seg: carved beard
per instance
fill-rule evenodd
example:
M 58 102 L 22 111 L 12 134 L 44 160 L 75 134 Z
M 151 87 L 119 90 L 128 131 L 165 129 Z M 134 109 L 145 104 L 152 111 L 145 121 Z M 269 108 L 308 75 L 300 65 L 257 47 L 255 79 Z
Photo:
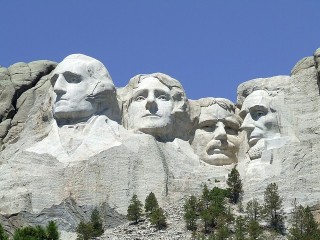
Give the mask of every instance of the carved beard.
M 248 150 L 248 153 L 251 160 L 255 160 L 256 159 L 261 158 L 262 152 L 264 151 L 265 147 L 265 143 L 264 139 L 260 139 L 257 143 Z

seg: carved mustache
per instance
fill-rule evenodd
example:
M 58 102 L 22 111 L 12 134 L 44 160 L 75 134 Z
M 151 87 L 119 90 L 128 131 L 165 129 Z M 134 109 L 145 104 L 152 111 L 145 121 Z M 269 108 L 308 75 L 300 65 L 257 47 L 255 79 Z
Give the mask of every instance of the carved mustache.
M 206 152 L 209 153 L 213 151 L 218 149 L 219 150 L 224 150 L 222 151 L 233 149 L 231 148 L 235 148 L 235 145 L 231 142 L 227 140 L 219 140 L 213 139 L 207 144 L 206 148 Z

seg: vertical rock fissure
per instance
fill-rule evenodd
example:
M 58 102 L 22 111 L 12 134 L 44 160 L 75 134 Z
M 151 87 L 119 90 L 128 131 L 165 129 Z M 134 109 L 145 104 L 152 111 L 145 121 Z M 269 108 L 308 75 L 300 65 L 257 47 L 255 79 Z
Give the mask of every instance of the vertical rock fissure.
M 167 197 L 168 193 L 169 176 L 169 171 L 168 164 L 166 160 L 165 155 L 162 150 L 160 146 L 159 147 L 160 142 L 155 141 L 157 149 L 158 149 L 158 152 L 162 162 L 163 167 L 165 174 L 165 180 L 164 178 L 165 184 L 165 194 Z

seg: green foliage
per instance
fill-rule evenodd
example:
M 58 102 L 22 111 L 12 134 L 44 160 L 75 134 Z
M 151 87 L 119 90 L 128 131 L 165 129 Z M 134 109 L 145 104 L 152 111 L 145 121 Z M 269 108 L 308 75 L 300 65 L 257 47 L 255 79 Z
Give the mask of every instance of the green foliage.
M 259 221 L 263 215 L 263 208 L 256 199 L 253 199 L 249 201 L 246 206 L 246 210 L 245 212 L 247 216 L 248 219 L 251 220 L 255 221 Z
M 250 238 L 248 239 L 253 240 L 254 240 L 258 238 L 262 233 L 262 229 L 258 221 L 253 220 L 249 220 L 248 226 L 247 229 L 248 233 Z
M 246 228 L 246 223 L 245 219 L 241 216 L 240 216 L 236 218 L 235 225 L 235 240 L 245 240 Z
M 97 208 L 95 208 L 92 213 L 91 216 L 91 221 L 93 229 L 92 237 L 97 237 L 102 235 L 104 231 L 103 227 L 103 223 L 101 219 L 100 214 Z
M 216 187 L 214 187 L 210 192 L 210 201 L 214 203 L 215 205 L 219 206 L 224 209 L 225 209 L 224 204 L 225 206 L 225 200 L 227 196 L 228 198 L 228 192 L 227 190 Z
M 167 226 L 166 219 L 163 209 L 159 207 L 159 205 L 155 195 L 153 192 L 149 192 L 151 193 L 146 197 L 145 202 L 145 211 L 150 220 L 151 224 L 155 225 L 158 229 L 159 230 L 166 227 Z M 131 200 L 133 205 L 134 205 L 133 202 L 135 202 L 135 206 L 137 207 L 133 207 L 131 208 L 136 209 L 140 206 L 136 197 L 135 196 L 135 200 Z M 128 216 L 129 214 L 129 207 L 128 209 Z M 134 220 L 136 219 L 131 219 Z
M 76 231 L 77 233 L 77 240 L 89 240 L 92 236 L 93 230 L 93 226 L 91 222 L 86 223 L 82 221 L 81 221 L 77 227 Z
M 128 205 L 127 214 L 127 219 L 131 221 L 135 221 L 136 225 L 138 222 L 138 221 L 142 216 L 142 209 L 143 205 L 138 199 L 136 194 L 134 194 L 130 202 L 131 202 L 129 206 Z
M 264 203 L 262 206 L 255 198 L 247 203 L 245 212 L 247 216 L 238 216 L 235 220 L 231 210 L 232 206 L 225 200 L 230 197 L 230 189 L 226 190 L 215 187 L 210 191 L 206 185 L 203 188 L 201 197 L 198 199 L 194 196 L 189 197 L 185 202 L 184 207 L 184 217 L 188 230 L 193 230 L 192 239 L 221 240 L 227 239 L 244 240 L 271 239 L 278 239 L 280 234 L 284 234 L 284 214 L 282 204 L 283 199 L 279 196 L 277 183 L 270 183 L 267 187 L 264 193 Z M 320 232 L 318 225 L 313 216 L 309 207 L 305 208 L 301 206 L 296 207 L 292 214 L 292 227 L 289 231 L 288 240 L 320 240 Z M 197 233 L 197 221 L 199 216 L 203 224 L 204 230 Z M 266 227 L 265 220 L 261 226 L 259 222 L 266 219 L 268 224 Z M 235 225 L 229 229 L 230 223 Z
M 199 204 L 199 214 L 204 224 L 205 231 L 207 232 L 213 220 L 212 214 L 211 212 L 212 210 L 210 196 L 210 192 L 207 186 L 208 185 L 204 185 L 202 192 L 202 195 Z
M 91 215 L 91 219 L 88 223 L 81 221 L 77 227 L 76 231 L 78 236 L 77 237 L 78 240 L 86 240 L 90 239 L 94 237 L 97 237 L 102 235 L 104 231 L 103 229 L 102 222 L 100 215 L 100 214 L 97 208 L 96 208 L 92 211 Z
M 292 226 L 289 230 L 289 235 L 288 239 L 291 240 L 315 240 L 320 239 L 320 230 L 318 229 L 318 225 L 313 216 L 309 207 L 304 207 L 300 205 L 299 206 L 295 206 L 293 211 L 291 220 Z
M 150 220 L 151 224 L 154 224 L 158 229 L 159 230 L 166 227 L 167 225 L 166 221 L 166 217 L 165 217 L 163 209 L 161 207 L 156 209 L 155 209 L 151 212 L 150 216 Z
M 279 196 L 278 191 L 278 187 L 276 183 L 272 183 L 267 186 L 267 187 L 264 193 L 264 200 L 265 204 L 264 208 L 266 213 L 266 218 L 269 222 L 270 225 L 272 229 L 276 231 L 276 232 L 283 233 L 284 227 L 284 219 L 282 205 L 282 198 Z
M 196 220 L 197 222 L 198 216 L 198 212 L 197 214 L 198 206 L 198 201 L 196 197 L 195 196 L 191 196 L 185 201 L 184 208 L 184 217 L 186 224 L 188 230 L 192 230 L 193 231 L 197 229 Z
M 213 232 L 209 234 L 208 239 L 209 240 L 217 240 L 217 237 L 215 233 Z
M 204 228 L 205 232 L 208 232 L 218 224 L 218 218 L 222 216 L 226 217 L 228 213 L 226 212 L 225 203 L 225 199 L 228 195 L 228 191 L 217 187 L 214 187 L 210 192 L 208 189 L 206 185 L 205 185 L 202 192 L 201 200 L 199 204 L 199 212 L 201 219 L 202 220 L 204 224 Z
M 227 223 L 227 219 L 225 217 L 221 216 L 220 215 L 217 222 L 217 226 L 216 237 L 214 237 L 218 240 L 223 240 L 227 239 L 229 235 L 229 231 Z
M 159 206 L 159 205 L 155 195 L 153 192 L 149 192 L 151 193 L 146 197 L 145 202 L 145 212 L 149 214 L 154 210 L 160 207 Z
M 2 225 L 0 223 L 0 240 L 8 240 L 9 238 L 8 234 L 6 233 Z
M 13 240 L 58 240 L 59 238 L 59 234 L 58 229 L 55 223 L 56 222 L 50 221 L 46 227 L 46 228 L 43 227 L 39 225 L 35 226 L 36 227 L 31 226 L 27 226 L 22 228 L 16 229 L 13 236 Z
M 242 192 L 243 194 L 242 183 L 240 177 L 240 175 L 235 166 L 228 175 L 227 183 L 228 187 L 229 195 L 229 201 L 234 204 L 237 204 L 241 198 Z
M 60 235 L 58 231 L 58 228 L 55 222 L 53 221 L 49 221 L 49 222 L 46 228 L 47 235 L 47 239 L 50 240 L 57 240 L 59 239 L 59 235 Z
M 194 231 L 193 233 L 192 231 L 192 234 L 191 239 L 194 240 L 205 240 L 206 238 L 204 234 L 203 233 L 199 233 Z
M 14 240 L 40 240 L 47 239 L 46 236 L 45 230 L 41 226 L 31 227 L 33 226 L 28 226 L 20 229 L 17 229 L 14 234 Z

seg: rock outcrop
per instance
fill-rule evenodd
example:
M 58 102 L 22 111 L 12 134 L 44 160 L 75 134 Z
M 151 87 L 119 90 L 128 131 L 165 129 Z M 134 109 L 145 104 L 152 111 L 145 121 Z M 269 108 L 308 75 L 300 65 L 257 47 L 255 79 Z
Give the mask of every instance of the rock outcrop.
M 0 68 L 0 168 L 1 174 L 0 180 L 0 220 L 9 231 L 26 224 L 45 224 L 50 220 L 55 220 L 63 232 L 64 239 L 72 239 L 77 225 L 82 220 L 88 220 L 92 208 L 99 207 L 109 228 L 125 222 L 125 215 L 131 197 L 135 193 L 142 201 L 152 191 L 156 195 L 161 206 L 179 204 L 187 195 L 200 193 L 203 185 L 226 187 L 226 178 L 232 167 L 237 166 L 243 180 L 245 203 L 253 198 L 263 199 L 263 192 L 269 183 L 276 182 L 283 197 L 285 210 L 289 213 L 293 201 L 312 206 L 313 212 L 318 212 L 320 194 L 318 172 L 320 168 L 319 149 L 320 128 L 319 63 L 320 55 L 318 49 L 313 56 L 305 58 L 296 64 L 290 75 L 251 80 L 238 86 L 238 98 L 235 104 L 226 99 L 212 98 L 189 100 L 179 81 L 167 75 L 160 73 L 134 76 L 125 88 L 116 88 L 106 68 L 98 60 L 79 54 L 69 56 L 58 65 L 49 61 L 38 61 L 27 64 L 19 62 L 7 68 Z
M 34 106 L 37 99 L 48 91 L 49 83 L 45 76 L 53 70 L 57 64 L 55 62 L 43 60 L 27 63 L 17 63 L 12 65 L 8 68 L 1 67 L 0 70 L 0 148 L 17 137 L 22 129 L 28 117 L 30 109 Z
M 278 133 L 266 138 L 260 155 L 257 159 L 251 160 L 249 156 L 250 150 L 249 146 L 245 147 L 240 155 L 238 168 L 244 179 L 245 193 L 244 200 L 249 200 L 253 198 L 263 199 L 263 192 L 266 186 L 271 182 L 275 182 L 278 184 L 280 193 L 284 198 L 284 205 L 287 212 L 289 212 L 293 202 L 311 206 L 318 205 L 320 197 L 318 189 L 317 170 L 320 166 L 320 162 L 318 150 L 319 138 L 319 119 L 320 109 L 319 105 L 320 101 L 317 79 L 317 74 L 318 70 L 315 61 L 313 57 L 307 57 L 298 62 L 291 72 L 291 76 L 281 76 L 264 79 L 257 79 L 241 84 L 238 89 L 238 103 L 240 107 L 243 103 L 245 98 L 258 89 L 266 90 L 269 94 L 272 102 L 273 111 L 278 129 Z

